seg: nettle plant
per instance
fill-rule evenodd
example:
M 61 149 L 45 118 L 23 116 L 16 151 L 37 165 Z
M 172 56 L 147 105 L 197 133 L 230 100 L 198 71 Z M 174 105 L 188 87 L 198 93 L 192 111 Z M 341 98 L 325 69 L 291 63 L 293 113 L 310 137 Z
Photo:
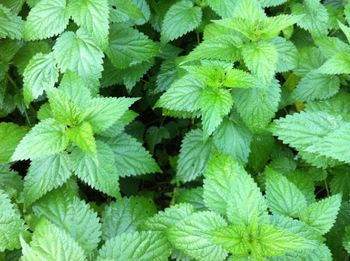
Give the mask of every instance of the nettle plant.
M 350 3 L 337 0 L 131 0 L 1 0 L 0 8 L 0 260 L 56 261 L 111 260 L 348 260 L 350 251 L 350 92 Z

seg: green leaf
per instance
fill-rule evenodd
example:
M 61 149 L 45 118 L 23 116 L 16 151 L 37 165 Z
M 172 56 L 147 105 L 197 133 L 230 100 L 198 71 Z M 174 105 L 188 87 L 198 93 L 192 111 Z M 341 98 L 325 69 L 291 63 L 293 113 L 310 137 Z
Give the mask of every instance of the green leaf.
M 312 227 L 317 231 L 322 234 L 327 233 L 331 228 L 335 222 L 340 207 L 341 201 L 341 196 L 338 194 L 333 196 L 328 197 L 310 205 L 306 208 L 301 211 L 299 215 L 299 219 L 308 225 Z
M 185 203 L 176 204 L 168 208 L 167 208 L 163 211 L 159 212 L 152 217 L 149 217 L 142 225 L 141 223 L 141 228 L 144 230 L 148 230 L 164 232 L 166 233 L 168 229 L 175 225 L 194 213 L 194 209 L 193 209 L 192 205 Z
M 280 86 L 277 80 L 273 80 L 270 86 L 266 88 L 237 89 L 233 89 L 233 102 L 235 108 L 240 115 L 242 119 L 249 129 L 253 131 L 260 131 L 266 128 L 266 127 L 274 116 L 278 109 L 278 105 L 280 101 Z
M 144 15 L 142 11 L 136 3 L 135 4 L 133 0 L 126 0 L 128 1 L 122 0 L 110 0 L 109 3 L 112 8 L 110 8 L 110 17 L 111 21 L 118 23 L 122 22 L 126 22 L 130 20 L 132 20 L 145 19 Z M 114 6 L 115 8 L 112 7 Z
M 35 159 L 52 155 L 60 152 L 66 149 L 68 145 L 69 141 L 64 134 L 64 127 L 58 124 L 55 120 L 51 119 L 46 120 L 42 121 L 33 127 L 24 137 L 17 146 L 15 151 L 11 158 L 13 161 L 20 160 L 31 159 Z
M 278 53 L 278 59 L 277 63 L 276 72 L 285 72 L 294 69 L 298 64 L 299 58 L 299 54 L 297 49 L 292 42 L 288 41 L 281 37 L 277 37 L 269 41 L 275 46 L 275 47 Z
M 335 55 L 326 61 L 317 71 L 317 72 L 325 74 L 337 74 L 335 75 L 342 74 L 349 74 L 350 72 L 350 55 L 346 52 L 340 52 Z
M 17 39 L 21 39 L 22 37 L 23 26 L 23 22 L 21 18 L 13 13 L 12 14 L 11 10 L 2 4 L 0 4 L 0 18 L 1 16 L 0 23 L 0 39 L 4 38 Z
M 71 141 L 81 149 L 85 152 L 88 153 L 92 154 L 96 153 L 96 144 L 92 127 L 88 122 L 83 122 L 81 125 L 77 126 L 67 129 L 66 133 L 65 133 L 69 139 Z
M 16 172 L 10 169 L 10 165 L 8 165 L 0 164 L 0 190 L 2 190 L 7 193 L 10 197 L 17 196 L 23 189 L 23 181 L 21 176 Z
M 91 99 L 91 95 L 90 91 L 86 85 L 86 82 L 79 76 L 75 73 L 70 71 L 67 71 L 63 76 L 59 86 L 58 89 L 62 91 L 66 97 L 72 101 L 79 107 L 85 106 Z
M 123 69 L 133 65 L 138 64 L 142 62 L 147 61 L 154 57 L 158 52 L 158 46 L 150 39 L 145 35 L 137 30 L 127 26 L 123 24 L 112 24 L 110 29 L 109 46 L 106 52 L 112 63 L 116 68 Z
M 31 205 L 33 202 L 40 198 L 48 192 L 62 185 L 69 179 L 72 174 L 71 165 L 70 160 L 68 154 L 64 153 L 60 153 L 54 155 L 38 159 L 32 161 L 24 180 L 24 199 L 27 206 Z
M 257 21 L 264 20 L 266 17 L 264 10 L 261 6 L 257 0 L 240 0 L 242 1 L 237 1 L 237 4 L 235 9 L 234 10 L 234 17 L 242 18 L 248 20 L 246 21 L 251 21 L 255 22 Z
M 233 102 L 231 94 L 229 91 L 222 89 L 205 87 L 207 88 L 202 89 L 200 95 L 199 100 L 201 109 L 203 129 L 204 136 L 208 137 L 215 131 L 222 121 L 224 116 L 226 116 L 231 110 Z
M 256 226 L 231 225 L 227 227 L 220 228 L 212 233 L 215 243 L 223 246 L 227 250 L 236 255 L 250 257 L 249 259 L 258 260 L 267 257 L 278 256 L 292 250 L 296 250 L 314 247 L 314 244 L 303 238 L 290 232 L 273 226 L 268 224 L 260 224 Z
M 105 47 L 107 45 L 109 26 L 109 15 L 108 0 L 101 0 L 97 2 L 93 0 L 77 0 L 75 1 L 70 1 L 67 8 L 67 11 L 77 25 L 84 29 L 101 47 Z
M 76 175 L 90 186 L 109 195 L 117 198 L 120 197 L 118 179 L 119 181 L 119 173 L 118 173 L 115 165 L 114 156 L 112 149 L 107 145 L 100 141 L 96 141 L 96 155 L 87 154 L 81 150 L 77 148 L 73 150 L 71 155 L 72 161 L 73 169 Z
M 250 144 L 252 139 L 252 135 L 250 131 L 245 127 L 241 121 L 237 120 L 228 119 L 224 119 L 222 123 L 214 133 L 213 136 L 214 143 L 217 148 L 224 153 L 231 156 L 241 163 L 247 163 L 250 150 Z
M 326 7 L 318 0 L 304 0 L 302 4 L 301 3 L 297 3 L 292 6 L 292 13 L 295 15 L 304 15 L 297 23 L 298 26 L 304 29 L 309 31 L 313 35 L 318 36 L 322 36 L 327 35 L 329 22 L 329 18 Z
M 344 234 L 343 241 L 343 245 L 347 252 L 350 254 L 350 227 L 349 225 L 346 229 L 345 236 Z
M 175 194 L 175 200 L 177 204 L 186 203 L 190 204 L 196 211 L 203 211 L 208 209 L 205 205 L 203 197 L 203 188 L 201 187 L 194 187 L 196 188 L 192 188 L 186 189 L 188 188 L 182 189 L 178 189 Z
M 225 78 L 223 84 L 223 86 L 233 88 L 243 88 L 241 89 L 250 88 L 259 87 L 256 78 L 250 74 L 244 71 L 236 69 L 232 69 L 225 72 L 226 73 Z
M 203 83 L 196 78 L 190 75 L 188 75 L 174 82 L 166 92 L 161 96 L 156 105 L 158 107 L 162 107 L 171 110 L 179 111 L 194 112 L 200 110 L 200 105 L 199 101 L 202 88 L 204 87 Z
M 24 77 L 23 82 L 24 82 L 23 91 L 24 98 L 27 105 L 32 101 L 42 95 L 44 91 L 49 89 L 53 87 L 57 81 L 59 76 L 58 71 L 54 58 L 52 54 L 46 54 L 38 53 L 30 60 L 24 71 L 23 76 Z
M 167 232 L 167 236 L 170 242 L 178 249 L 182 251 L 190 257 L 202 260 L 216 260 L 218 261 L 226 259 L 227 253 L 222 247 L 213 243 L 210 233 L 220 227 L 226 226 L 227 224 L 225 220 L 218 214 L 209 211 L 207 212 L 197 212 L 183 219 L 174 226 L 171 227 Z M 193 242 L 197 242 L 194 245 Z
M 139 99 L 137 98 L 126 98 L 122 97 L 120 98 L 105 97 L 101 98 L 94 98 L 89 101 L 83 108 L 84 114 L 84 120 L 89 122 L 93 129 L 94 133 L 100 133 L 107 129 L 119 120 L 133 103 Z
M 266 180 L 266 198 L 270 209 L 273 213 L 278 214 L 295 217 L 298 215 L 299 211 L 307 206 L 306 198 L 296 185 L 289 181 L 286 177 L 279 173 L 269 168 L 265 170 Z
M 64 125 L 69 127 L 79 125 L 83 119 L 82 111 L 78 107 L 75 103 L 68 99 L 68 98 L 63 91 L 57 88 L 52 88 L 46 91 L 49 101 L 51 112 L 52 117 L 60 123 Z
M 177 170 L 176 176 L 179 181 L 183 182 L 187 182 L 193 180 L 202 175 L 205 168 L 211 152 L 212 144 L 212 140 L 205 140 L 203 137 L 203 132 L 198 129 L 191 131 L 187 133 L 182 142 L 181 147 L 180 153 L 178 161 Z
M 187 0 L 183 0 L 177 3 L 176 3 L 170 7 L 165 16 L 161 27 L 161 39 L 166 42 L 174 40 L 195 29 L 200 25 L 202 18 L 202 12 L 201 8 L 197 6 L 193 6 L 192 1 Z
M 156 207 L 152 200 L 148 199 L 144 197 L 131 197 L 129 198 L 124 198 L 108 205 L 107 205 L 102 213 L 102 236 L 104 240 L 111 239 L 124 233 L 129 233 L 136 232 L 142 223 L 157 212 Z
M 20 243 L 19 239 L 25 232 L 27 228 L 20 216 L 17 210 L 15 209 L 8 196 L 4 191 L 0 189 L 0 251 L 2 252 L 6 250 L 11 250 L 20 248 Z
M 13 123 L 7 122 L 3 122 L 1 123 L 0 124 L 0 163 L 5 163 L 10 162 L 11 157 L 20 141 L 25 135 L 27 131 L 26 128 L 20 126 Z
M 151 260 L 167 260 L 170 255 L 170 248 L 169 244 L 167 240 L 163 234 L 159 232 L 147 231 L 142 232 L 124 233 L 112 239 L 107 241 L 104 246 L 100 249 L 99 254 L 97 261 L 120 260 L 138 260 L 142 261 Z
M 121 177 L 139 175 L 145 174 L 149 173 L 160 172 L 160 168 L 150 154 L 136 139 L 129 135 L 124 133 L 121 133 L 117 136 L 104 141 L 108 144 L 112 150 L 114 154 L 114 158 L 117 169 Z
M 267 19 L 263 20 L 263 28 L 260 33 L 261 33 L 264 39 L 271 39 L 277 37 L 281 31 L 293 25 L 299 21 L 303 18 L 303 15 L 289 15 L 281 14 L 283 15 L 279 15 L 272 17 L 268 17 Z
M 331 97 L 335 95 L 339 90 L 340 86 L 340 82 L 339 77 L 332 75 L 325 74 L 321 74 L 316 71 L 312 71 L 300 80 L 297 86 L 294 90 L 292 94 L 293 100 L 300 101 L 308 101 L 320 99 L 326 99 Z
M 219 15 L 223 18 L 229 18 L 233 16 L 234 12 L 234 10 L 237 4 L 236 1 L 224 0 L 211 0 L 207 1 L 208 5 Z
M 204 201 L 209 208 L 222 214 L 223 215 L 227 215 L 230 221 L 235 224 L 248 224 L 257 218 L 263 217 L 266 213 L 267 207 L 264 199 L 259 189 L 250 176 L 241 165 L 234 161 L 231 157 L 216 153 L 212 155 L 205 172 L 204 191 Z
M 92 79 L 96 79 L 100 78 L 102 69 L 103 70 L 102 62 L 103 53 L 99 47 L 95 43 L 92 38 L 85 33 L 81 28 L 75 33 L 69 31 L 62 34 L 57 40 L 53 48 L 53 53 L 59 68 L 63 73 L 69 70 L 75 72 L 85 80 Z
M 286 0 L 259 0 L 260 3 L 262 7 L 272 7 L 276 6 L 281 5 L 286 2 L 288 1 Z
M 31 9 L 29 13 L 26 21 L 24 25 L 24 36 L 25 40 L 39 40 L 49 38 L 57 35 L 63 32 L 67 26 L 69 21 L 69 15 L 66 9 L 66 0 L 41 0 Z
M 21 260 L 25 261 L 42 260 L 49 260 L 64 261 L 68 260 L 73 261 L 81 261 L 86 260 L 83 250 L 74 239 L 62 230 L 49 222 L 45 220 L 41 220 L 41 222 L 37 225 L 31 241 L 30 246 L 23 240 L 21 240 L 22 250 L 22 255 Z
M 258 41 L 260 42 L 247 44 L 242 47 L 242 52 L 245 63 L 250 71 L 254 74 L 262 81 L 262 85 L 268 87 L 275 74 L 277 66 L 278 58 L 278 53 L 276 47 L 272 44 L 268 42 L 262 41 Z
M 76 197 L 71 197 L 65 194 L 62 195 L 62 191 L 55 191 L 33 206 L 34 212 L 37 216 L 44 217 L 73 238 L 77 244 L 78 243 L 86 255 L 91 254 L 96 248 L 100 240 L 101 232 L 101 226 L 100 221 L 96 213 L 85 202 L 80 200 Z

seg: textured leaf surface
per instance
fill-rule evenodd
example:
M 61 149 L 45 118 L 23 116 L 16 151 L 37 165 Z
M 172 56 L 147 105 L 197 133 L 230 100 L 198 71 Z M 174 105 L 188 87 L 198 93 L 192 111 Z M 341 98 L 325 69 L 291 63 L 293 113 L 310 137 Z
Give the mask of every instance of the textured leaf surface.
M 109 47 L 107 50 L 107 54 L 111 61 L 114 66 L 121 69 L 146 61 L 154 57 L 158 53 L 158 49 L 157 45 L 144 34 L 123 24 L 113 24 L 111 27 L 109 41 Z
M 65 72 L 68 70 L 75 72 L 84 79 L 96 79 L 100 78 L 102 69 L 103 69 L 102 64 L 103 53 L 99 47 L 95 43 L 90 36 L 88 36 L 81 28 L 75 33 L 69 31 L 62 34 L 57 40 L 53 48 L 53 53 L 57 62 L 61 72 Z
M 194 6 L 192 2 L 187 0 L 183 0 L 171 6 L 167 12 L 164 18 L 162 25 L 162 37 L 164 41 L 171 41 L 178 38 L 187 33 L 193 30 L 198 27 L 201 22 L 202 16 L 202 12 L 200 7 Z
M 13 13 L 12 14 L 11 10 L 2 4 L 0 4 L 0 39 L 8 37 L 11 39 L 21 39 L 22 37 L 23 26 L 23 22 L 21 18 Z
M 294 217 L 298 215 L 299 211 L 306 207 L 307 203 L 305 198 L 302 192 L 291 182 L 287 178 L 281 174 L 271 169 L 267 169 L 265 172 L 266 176 L 266 197 L 269 207 L 274 213 Z
M 193 258 L 204 260 L 225 260 L 227 253 L 222 247 L 213 243 L 209 233 L 220 227 L 226 226 L 226 221 L 219 215 L 213 212 L 198 212 L 187 217 L 168 230 L 167 235 L 169 240 L 174 246 Z
M 179 181 L 186 182 L 193 180 L 199 176 L 202 175 L 205 168 L 210 155 L 212 144 L 211 140 L 205 140 L 203 137 L 203 132 L 197 129 L 187 133 L 182 142 L 181 149 L 178 161 L 177 172 L 177 178 Z
M 17 145 L 26 133 L 26 129 L 25 128 L 20 126 L 13 123 L 2 122 L 1 124 L 0 122 L 0 163 L 6 163 L 10 161 L 11 157 L 15 150 Z
M 4 191 L 0 189 L 0 251 L 2 252 L 7 249 L 11 250 L 19 248 L 20 244 L 19 240 L 21 235 L 25 232 L 26 228 L 24 222 L 20 216 L 17 210 L 14 209 L 14 205 L 11 202 L 8 196 Z
M 301 211 L 299 215 L 300 220 L 312 227 L 317 231 L 322 234 L 327 233 L 333 225 L 339 210 L 341 202 L 341 195 L 335 195 L 321 200 L 308 206 L 308 207 Z
M 117 260 L 138 260 L 142 261 L 151 260 L 167 260 L 170 253 L 170 248 L 169 244 L 164 235 L 163 236 L 160 232 L 147 231 L 143 232 L 124 233 L 106 242 L 106 244 L 100 249 L 99 254 L 98 261 Z
M 21 242 L 22 248 L 23 248 L 21 260 L 26 261 L 38 260 L 39 261 L 49 260 L 64 261 L 68 260 L 73 261 L 82 261 L 86 260 L 83 250 L 73 238 L 66 233 L 61 229 L 52 224 L 45 220 L 42 220 L 37 226 L 32 238 L 30 245 L 28 245 L 23 239 Z
M 107 145 L 101 141 L 97 141 L 96 144 L 96 155 L 85 154 L 82 150 L 78 149 L 73 150 L 71 155 L 73 167 L 76 175 L 90 186 L 107 194 L 114 197 L 119 197 L 119 174 L 115 166 L 114 155 L 112 149 Z
M 132 197 L 128 198 L 124 198 L 106 206 L 102 214 L 102 228 L 103 238 L 106 240 L 111 239 L 121 234 L 126 233 L 136 232 L 140 226 L 145 220 L 153 215 L 157 212 L 156 207 L 152 201 L 144 197 Z
M 24 71 L 23 75 L 24 79 L 24 83 L 23 90 L 25 102 L 28 104 L 33 100 L 37 98 L 42 95 L 44 91 L 50 88 L 54 87 L 54 85 L 58 79 L 58 70 L 54 58 L 52 54 L 46 54 L 38 53 L 30 60 Z
M 34 206 L 34 211 L 36 215 L 44 217 L 66 233 L 83 249 L 85 254 L 90 254 L 95 250 L 100 240 L 101 232 L 101 225 L 96 213 L 84 202 L 75 197 L 72 198 L 67 195 L 55 191 L 55 192 L 44 198 L 35 205 Z
M 32 160 L 31 165 L 25 178 L 24 185 L 24 190 L 25 202 L 28 206 L 35 201 L 40 198 L 48 192 L 64 184 L 69 178 L 72 174 L 70 159 L 66 153 L 61 153 L 50 156 L 39 159 Z
M 110 146 L 114 153 L 114 158 L 116 165 L 116 167 L 121 176 L 130 176 L 158 172 L 160 171 L 159 167 L 148 151 L 146 151 L 142 144 L 138 142 L 135 138 L 124 133 L 121 134 L 113 138 L 106 140 L 106 143 Z
M 89 35 L 98 42 L 101 47 L 105 46 L 107 43 L 108 34 L 109 26 L 109 15 L 108 0 L 102 0 L 98 1 L 90 0 L 77 0 L 75 1 L 70 1 L 68 6 L 67 11 L 74 21 L 82 28 L 84 28 Z
M 64 31 L 68 24 L 69 20 L 69 15 L 66 9 L 66 0 L 43 0 L 38 2 L 30 11 L 24 26 L 24 38 L 27 40 L 39 40 L 49 38 L 53 36 L 57 35 Z
M 16 148 L 15 152 L 12 156 L 12 160 L 34 159 L 52 155 L 60 152 L 64 150 L 68 145 L 68 139 L 64 135 L 64 128 L 52 119 L 48 119 L 41 122 L 36 125 L 25 135 Z

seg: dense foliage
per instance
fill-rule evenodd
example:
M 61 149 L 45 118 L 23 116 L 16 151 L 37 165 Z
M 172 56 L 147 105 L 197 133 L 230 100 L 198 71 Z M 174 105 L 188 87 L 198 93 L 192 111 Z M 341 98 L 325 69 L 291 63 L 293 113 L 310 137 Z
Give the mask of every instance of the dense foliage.
M 348 260 L 350 250 L 350 2 L 342 0 L 24 0 L 0 0 L 0 260 L 47 261 L 114 260 L 126 261 L 181 260 Z

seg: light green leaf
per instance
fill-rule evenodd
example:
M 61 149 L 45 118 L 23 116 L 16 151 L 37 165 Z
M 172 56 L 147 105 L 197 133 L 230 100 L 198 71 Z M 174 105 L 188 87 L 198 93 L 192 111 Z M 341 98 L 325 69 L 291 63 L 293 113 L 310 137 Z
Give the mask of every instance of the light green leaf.
M 277 66 L 278 58 L 278 53 L 276 47 L 271 43 L 263 41 L 258 41 L 260 42 L 247 44 L 242 47 L 242 52 L 245 64 L 246 64 L 250 71 L 254 74 L 262 81 L 262 85 L 268 87 L 275 74 Z
M 237 4 L 235 9 L 234 10 L 234 17 L 246 19 L 248 21 L 256 22 L 257 21 L 264 20 L 266 17 L 264 10 L 261 6 L 257 0 L 239 0 L 241 1 L 237 1 Z
M 176 176 L 178 180 L 182 182 L 186 182 L 191 181 L 202 175 L 205 168 L 211 152 L 212 144 L 212 140 L 205 140 L 203 137 L 203 132 L 198 129 L 191 131 L 187 133 L 182 142 L 178 161 L 177 170 Z
M 49 222 L 45 220 L 41 220 L 41 222 L 37 225 L 31 241 L 30 246 L 23 240 L 21 240 L 22 250 L 22 255 L 21 260 L 26 261 L 34 261 L 32 260 L 41 261 L 82 261 L 86 260 L 83 250 L 74 239 L 62 230 Z
M 92 79 L 96 79 L 100 78 L 103 68 L 102 63 L 103 53 L 99 47 L 95 43 L 81 28 L 75 33 L 69 31 L 62 34 L 57 40 L 53 48 L 53 53 L 60 69 L 63 73 L 69 70 L 75 72 L 85 80 Z
M 188 75 L 174 82 L 166 92 L 161 96 L 156 105 L 158 107 L 162 107 L 171 110 L 179 111 L 194 112 L 200 110 L 200 105 L 199 101 L 202 88 L 204 87 L 202 82 L 190 75 Z
M 218 260 L 216 261 L 225 260 L 227 253 L 222 247 L 213 243 L 210 233 L 220 227 L 226 226 L 227 224 L 225 220 L 218 214 L 209 211 L 207 212 L 197 212 L 185 218 L 170 228 L 167 232 L 167 236 L 169 240 L 175 247 L 191 257 L 205 261 Z
M 317 72 L 325 74 L 337 74 L 335 75 L 342 74 L 349 74 L 350 72 L 350 55 L 346 52 L 340 52 L 335 55 L 326 61 L 317 71 Z
M 81 123 L 83 119 L 82 112 L 78 106 L 67 97 L 63 91 L 57 88 L 51 88 L 46 91 L 49 101 L 50 108 L 52 117 L 60 123 L 66 126 L 72 127 L 77 125 Z
M 263 39 L 271 39 L 277 37 L 282 30 L 293 25 L 299 21 L 303 18 L 303 15 L 290 15 L 280 14 L 282 15 L 272 16 L 274 17 L 269 17 L 262 22 L 263 24 L 262 26 L 263 28 L 260 33 L 262 34 Z
M 31 205 L 33 202 L 40 198 L 48 192 L 62 185 L 69 179 L 72 174 L 71 165 L 70 160 L 68 154 L 64 153 L 60 153 L 51 156 L 38 159 L 32 161 L 24 180 L 24 199 L 27 206 Z
M 118 172 L 119 172 L 121 177 L 139 175 L 150 173 L 159 172 L 161 171 L 159 167 L 149 152 L 145 150 L 141 143 L 139 143 L 136 139 L 129 135 L 121 132 L 118 136 L 105 140 L 106 144 L 108 144 L 112 150 L 114 154 L 114 158 Z
M 76 197 L 71 197 L 59 191 L 50 194 L 33 206 L 34 213 L 38 216 L 44 217 L 59 228 L 63 230 L 77 242 L 84 251 L 86 255 L 91 254 L 96 248 L 100 240 L 101 232 L 101 226 L 100 221 L 97 215 L 85 202 L 80 200 Z
M 104 240 L 111 239 L 124 233 L 129 233 L 138 231 L 139 227 L 148 218 L 157 213 L 156 207 L 152 200 L 148 199 L 144 197 L 132 197 L 128 198 L 123 198 L 117 201 L 106 206 L 102 214 L 102 236 Z
M 52 155 L 60 152 L 66 149 L 68 145 L 69 141 L 64 135 L 64 127 L 58 124 L 55 120 L 51 119 L 46 120 L 42 121 L 33 127 L 24 137 L 17 146 L 12 158 L 13 161 L 18 160 L 35 159 Z
M 176 204 L 182 203 L 186 204 L 190 204 L 196 211 L 203 211 L 208 209 L 205 205 L 203 195 L 203 188 L 200 186 L 201 187 L 177 189 L 176 193 L 175 194 L 175 200 Z
M 77 25 L 84 29 L 102 48 L 106 46 L 108 41 L 109 21 L 109 15 L 108 0 L 102 0 L 98 1 L 92 0 L 76 0 L 74 1 L 70 1 L 67 8 L 67 11 Z
M 309 31 L 312 35 L 317 36 L 322 36 L 327 35 L 329 22 L 329 18 L 326 7 L 318 0 L 304 0 L 302 4 L 300 3 L 295 3 L 292 7 L 292 13 L 295 15 L 304 15 L 297 23 L 297 25 L 304 29 Z
M 113 152 L 110 147 L 101 141 L 96 141 L 96 155 L 92 155 L 84 153 L 83 151 L 77 148 L 73 150 L 71 155 L 72 161 L 73 169 L 76 175 L 90 186 L 109 195 L 117 198 L 120 196 L 119 191 L 119 174 L 116 169 Z
M 297 49 L 291 41 L 288 41 L 281 37 L 277 37 L 269 41 L 275 46 L 278 53 L 278 59 L 277 63 L 276 72 L 285 72 L 294 69 L 298 64 L 299 54 Z
M 259 0 L 260 3 L 262 7 L 272 7 L 276 6 L 281 5 L 286 2 L 288 1 L 286 0 Z
M 4 38 L 17 39 L 21 39 L 22 37 L 23 26 L 23 22 L 21 18 L 13 13 L 12 14 L 11 10 L 2 4 L 0 4 L 0 39 Z
M 207 0 L 208 5 L 219 15 L 223 18 L 229 18 L 233 16 L 234 14 L 234 10 L 236 6 L 238 1 L 226 0 Z
M 244 71 L 237 69 L 233 69 L 225 72 L 225 78 L 223 84 L 223 86 L 233 88 L 243 88 L 241 89 L 258 87 L 258 83 L 256 78 L 250 74 Z
M 212 155 L 205 172 L 204 191 L 204 201 L 209 208 L 222 214 L 223 215 L 227 215 L 230 221 L 235 224 L 248 224 L 254 220 L 263 216 L 266 215 L 267 207 L 264 199 L 259 189 L 250 176 L 244 169 L 243 167 L 230 157 L 218 153 Z
M 23 181 L 21 176 L 16 172 L 10 169 L 10 165 L 0 164 L 0 190 L 2 190 L 7 193 L 10 197 L 14 197 L 18 195 L 23 189 Z
M 233 96 L 234 106 L 237 111 L 240 115 L 242 119 L 249 129 L 253 131 L 260 131 L 266 128 L 277 111 L 281 96 L 280 92 L 280 86 L 277 80 L 273 80 L 270 86 L 266 88 L 237 89 L 233 89 Z
M 100 249 L 99 254 L 97 261 L 122 260 L 135 260 L 144 261 L 153 260 L 158 261 L 163 260 L 167 260 L 170 255 L 170 246 L 167 240 L 163 234 L 159 232 L 149 231 L 142 232 L 124 233 L 106 242 L 106 244 Z
M 231 156 L 241 163 L 247 163 L 250 150 L 250 144 L 252 139 L 252 135 L 250 131 L 245 127 L 241 121 L 237 120 L 228 119 L 224 119 L 222 123 L 214 133 L 213 136 L 214 143 L 217 148 L 224 153 Z
M 83 122 L 81 125 L 72 127 L 67 129 L 65 134 L 66 134 L 70 141 L 71 141 L 81 149 L 85 152 L 93 154 L 96 153 L 96 144 L 92 127 L 89 122 Z
M 4 191 L 0 189 L 0 251 L 2 252 L 6 250 L 11 250 L 16 249 L 20 247 L 20 243 L 19 239 L 25 232 L 27 228 L 20 216 L 19 212 L 15 209 L 8 196 Z
M 222 121 L 224 116 L 226 116 L 231 110 L 233 103 L 231 93 L 227 90 L 216 88 L 205 87 L 207 88 L 202 89 L 200 95 L 199 100 L 201 109 L 203 129 L 204 136 L 208 137 L 215 131 Z
M 24 26 L 24 38 L 27 40 L 39 40 L 49 38 L 57 35 L 64 31 L 68 24 L 69 20 L 69 15 L 66 9 L 66 0 L 42 0 L 36 4 L 30 11 Z
M 170 7 L 165 16 L 161 27 L 161 39 L 166 42 L 174 40 L 195 29 L 200 25 L 202 18 L 202 12 L 201 8 L 197 6 L 193 6 L 192 1 L 187 0 L 183 0 L 176 3 Z
M 84 107 L 84 120 L 89 122 L 93 129 L 94 133 L 99 133 L 105 130 L 110 127 L 119 120 L 133 103 L 139 99 L 137 98 L 128 98 L 122 97 L 120 98 L 105 97 L 101 98 L 94 98 L 89 101 Z
M 7 122 L 3 122 L 1 123 L 0 124 L 0 163 L 5 163 L 10 162 L 11 157 L 20 141 L 25 135 L 27 131 L 26 128 L 20 126 L 13 123 Z
M 270 168 L 265 169 L 266 181 L 266 197 L 270 210 L 274 213 L 294 217 L 298 215 L 299 211 L 307 206 L 306 198 L 296 185 L 289 181 L 286 177 Z
M 158 52 L 158 46 L 150 39 L 145 35 L 137 30 L 127 26 L 123 24 L 112 24 L 110 29 L 109 46 L 106 52 L 112 63 L 116 67 L 120 69 L 124 69 L 128 67 L 142 62 L 147 61 L 154 57 Z
M 301 211 L 299 215 L 299 219 L 303 222 L 310 226 L 320 233 L 323 234 L 327 233 L 331 228 L 335 222 L 340 207 L 341 201 L 341 196 L 338 194 L 333 196 L 328 197 L 310 205 L 306 208 Z
M 185 203 L 179 203 L 181 204 L 176 204 L 168 208 L 167 208 L 163 211 L 159 212 L 152 217 L 149 217 L 142 225 L 141 223 L 141 228 L 144 230 L 148 230 L 164 232 L 166 233 L 168 229 L 175 225 L 194 213 L 194 209 L 193 209 L 192 205 Z
M 54 86 L 58 79 L 59 74 L 56 65 L 54 58 L 52 54 L 46 54 L 38 53 L 30 60 L 24 71 L 23 75 L 24 79 L 23 91 L 24 98 L 27 105 L 32 101 L 42 95 L 44 91 Z
M 340 82 L 339 77 L 335 76 L 336 75 L 321 74 L 316 71 L 312 71 L 302 78 L 294 90 L 292 94 L 292 100 L 299 101 L 308 101 L 320 99 L 326 99 L 331 97 L 335 95 L 339 90 L 340 86 Z
M 122 22 L 126 22 L 130 20 L 144 19 L 145 18 L 143 13 L 141 9 L 139 8 L 137 4 L 135 4 L 133 0 L 111 0 L 109 1 L 110 9 L 110 17 L 111 21 L 118 23 Z M 112 7 L 114 6 L 115 8 Z
M 223 246 L 227 250 L 236 255 L 250 257 L 249 259 L 261 259 L 264 257 L 278 256 L 292 250 L 297 250 L 314 247 L 313 243 L 297 235 L 290 232 L 273 226 L 268 224 L 260 224 L 256 226 L 233 225 L 216 230 L 212 234 L 215 243 Z

